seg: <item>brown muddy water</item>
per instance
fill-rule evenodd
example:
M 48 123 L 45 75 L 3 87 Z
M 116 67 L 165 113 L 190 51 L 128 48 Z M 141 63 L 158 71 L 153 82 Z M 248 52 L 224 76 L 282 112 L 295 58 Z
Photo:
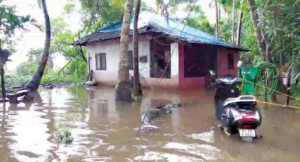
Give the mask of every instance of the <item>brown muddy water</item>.
M 72 162 L 83 161 L 91 162 L 102 161 L 185 161 L 268 161 L 272 162 L 276 161 L 295 162 L 300 161 L 300 114 L 292 110 L 275 107 L 266 107 L 262 105 L 263 122 L 258 131 L 263 135 L 263 139 L 257 140 L 250 143 L 243 142 L 236 136 L 227 137 L 215 125 L 212 96 L 198 91 L 157 90 L 149 89 L 144 91 L 144 97 L 140 102 L 132 104 L 114 103 L 114 88 L 103 87 L 87 90 L 83 87 L 64 88 L 49 90 L 42 90 L 37 94 L 34 103 L 13 105 L 5 104 L 5 112 L 1 104 L 0 123 L 0 162 L 26 161 L 30 162 L 55 161 L 68 161 Z M 151 127 L 141 126 L 141 114 L 148 109 L 165 103 L 183 103 L 182 107 L 176 109 L 170 114 L 166 114 L 161 116 L 153 122 Z M 71 132 L 75 140 L 70 144 L 54 144 L 53 135 L 59 130 L 67 130 Z

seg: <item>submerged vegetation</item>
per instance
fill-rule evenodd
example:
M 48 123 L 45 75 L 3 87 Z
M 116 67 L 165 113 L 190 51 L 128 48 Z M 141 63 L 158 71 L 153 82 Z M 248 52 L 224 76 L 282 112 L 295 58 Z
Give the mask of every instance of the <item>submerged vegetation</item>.
M 63 131 L 59 131 L 55 134 L 54 139 L 55 137 L 55 142 L 58 144 L 69 144 L 73 142 L 73 138 L 70 131 L 66 131 L 67 130 Z

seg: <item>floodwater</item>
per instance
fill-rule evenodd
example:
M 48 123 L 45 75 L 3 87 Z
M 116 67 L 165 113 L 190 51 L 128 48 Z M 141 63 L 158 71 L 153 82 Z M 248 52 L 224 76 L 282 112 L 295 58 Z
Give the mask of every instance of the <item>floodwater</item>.
M 272 162 L 279 161 L 295 162 L 300 161 L 300 114 L 293 110 L 275 107 L 260 106 L 264 119 L 259 131 L 263 138 L 249 143 L 243 142 L 236 136 L 225 136 L 216 126 L 212 99 L 211 95 L 193 90 L 187 91 L 156 89 L 144 90 L 144 98 L 139 102 L 133 104 L 119 103 L 114 103 L 114 88 L 100 87 L 88 90 L 82 86 L 74 88 L 61 88 L 50 90 L 42 90 L 37 94 L 33 103 L 13 105 L 0 105 L 0 162 L 26 161 L 30 162 L 55 161 L 68 161 L 72 162 L 83 161 L 91 162 L 104 161 L 185 161 L 248 161 L 268 161 Z M 148 109 L 166 103 L 182 103 L 181 107 L 175 110 L 170 114 L 165 114 L 156 119 L 150 127 L 141 124 L 141 114 Z M 59 130 L 67 130 L 71 132 L 74 140 L 71 144 L 55 144 L 53 135 Z

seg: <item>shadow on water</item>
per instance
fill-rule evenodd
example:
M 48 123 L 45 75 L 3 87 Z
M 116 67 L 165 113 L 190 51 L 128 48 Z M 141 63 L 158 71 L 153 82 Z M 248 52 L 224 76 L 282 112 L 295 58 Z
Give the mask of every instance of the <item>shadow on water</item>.
M 107 87 L 86 88 L 82 87 L 73 87 L 48 90 L 42 90 L 35 95 L 35 100 L 31 103 L 12 105 L 1 105 L 0 156 L 0 161 L 103 161 L 298 161 L 300 148 L 299 141 L 300 126 L 299 125 L 300 115 L 291 110 L 270 107 L 263 110 L 263 123 L 259 130 L 265 138 L 249 143 L 244 143 L 237 137 L 228 137 L 216 128 L 213 105 L 211 94 L 207 95 L 205 92 L 193 90 L 186 91 L 157 89 L 150 89 L 144 90 L 144 97 L 136 103 L 114 103 L 114 89 Z M 148 126 L 141 121 L 141 115 L 150 109 L 167 103 L 181 103 L 181 107 L 172 110 L 172 113 L 166 113 L 155 118 Z M 71 144 L 56 144 L 53 140 L 53 135 L 60 130 L 67 130 L 71 132 L 74 139 Z

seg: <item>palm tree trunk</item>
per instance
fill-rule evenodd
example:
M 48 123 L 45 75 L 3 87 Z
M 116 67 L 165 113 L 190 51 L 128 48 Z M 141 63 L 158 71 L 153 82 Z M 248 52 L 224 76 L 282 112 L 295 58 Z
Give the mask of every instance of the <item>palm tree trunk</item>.
M 168 17 L 169 19 L 169 14 L 167 6 L 167 4 L 165 4 L 164 0 L 159 0 L 160 6 L 161 6 L 162 14 L 164 15 L 166 23 L 169 24 L 169 20 Z
M 243 17 L 243 15 L 244 17 L 242 8 L 244 1 L 245 0 L 242 0 L 240 3 L 240 10 L 239 19 L 237 31 L 236 36 L 236 45 L 240 46 L 241 32 L 242 31 Z
M 40 84 L 40 82 L 44 74 L 45 69 L 48 61 L 49 55 L 50 44 L 51 38 L 51 30 L 50 19 L 48 14 L 47 7 L 45 0 L 41 0 L 42 4 L 42 7 L 44 15 L 46 30 L 46 36 L 44 49 L 43 54 L 41 59 L 37 70 L 32 79 L 27 86 L 31 91 L 36 91 L 38 88 Z
M 134 74 L 133 91 L 133 97 L 142 96 L 142 90 L 140 82 L 139 69 L 139 49 L 138 32 L 138 20 L 140 11 L 141 1 L 142 0 L 137 0 L 136 5 L 134 20 L 133 38 L 133 58 L 134 68 L 133 66 Z
M 243 13 L 244 12 L 240 11 L 239 22 L 237 32 L 236 45 L 240 46 L 241 31 L 242 29 L 243 17 Z
M 218 0 L 215 0 L 215 4 L 216 16 L 216 24 L 215 33 L 216 37 L 219 37 L 219 13 Z
M 129 81 L 128 54 L 129 39 L 130 23 L 130 19 L 133 8 L 133 0 L 127 0 L 126 2 L 123 20 L 120 42 L 119 66 L 118 73 L 118 82 L 116 86 L 116 101 L 120 101 L 131 102 L 132 100 L 132 89 L 131 85 Z
M 232 3 L 232 43 L 236 42 L 235 41 L 235 0 L 233 0 Z
M 2 92 L 1 90 L 3 102 L 5 103 L 6 97 L 5 83 L 4 78 L 4 65 L 0 65 L 1 80 L 1 86 Z
M 267 47 L 265 39 L 263 34 L 262 31 L 258 25 L 258 20 L 257 9 L 255 5 L 255 0 L 248 0 L 248 4 L 250 8 L 251 17 L 254 28 L 256 32 L 256 38 L 259 46 L 259 50 L 261 55 L 261 58 L 266 61 L 268 61 L 267 51 Z

